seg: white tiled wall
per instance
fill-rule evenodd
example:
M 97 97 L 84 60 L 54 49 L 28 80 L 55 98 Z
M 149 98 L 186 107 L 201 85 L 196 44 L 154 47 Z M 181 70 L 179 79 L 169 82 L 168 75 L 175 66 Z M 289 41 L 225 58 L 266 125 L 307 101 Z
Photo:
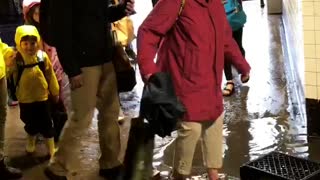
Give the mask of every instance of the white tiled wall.
M 303 27 L 303 21 L 315 21 L 310 18 L 303 19 L 302 4 L 301 0 L 282 0 L 283 5 L 283 9 L 282 18 L 285 31 L 286 35 L 286 49 L 288 52 L 288 62 L 291 67 L 287 67 L 292 71 L 293 76 L 292 77 L 296 80 L 291 84 L 291 88 L 295 89 L 298 96 L 297 98 L 298 104 L 302 104 L 305 100 L 305 90 L 304 86 L 305 82 L 305 68 L 309 69 L 309 70 L 313 71 L 317 69 L 316 62 L 311 58 L 308 59 L 308 63 L 305 63 L 304 51 L 304 45 L 303 41 L 304 37 L 304 34 L 312 34 L 305 39 L 306 42 L 314 44 L 315 40 L 315 35 L 313 30 L 304 32 Z M 315 14 L 312 10 L 304 13 L 307 14 Z M 313 10 L 313 8 L 310 8 L 310 4 L 306 4 L 305 7 Z M 305 48 L 308 50 L 311 48 Z M 313 29 L 313 27 L 308 28 Z
M 305 75 L 304 73 L 305 79 L 304 83 L 305 85 L 305 94 L 306 98 L 316 99 L 320 99 L 320 0 L 302 0 L 303 27 L 304 43 L 304 51 L 305 71 Z

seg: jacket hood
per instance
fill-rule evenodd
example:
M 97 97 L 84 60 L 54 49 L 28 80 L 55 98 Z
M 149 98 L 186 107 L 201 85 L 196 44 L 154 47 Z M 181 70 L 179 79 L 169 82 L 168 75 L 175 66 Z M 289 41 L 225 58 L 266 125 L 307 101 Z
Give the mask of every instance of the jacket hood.
M 27 18 L 32 18 L 27 16 L 29 15 L 28 14 L 31 8 L 37 5 L 40 5 L 40 2 L 42 1 L 38 0 L 24 0 L 23 3 L 23 11 L 24 19 L 25 21 L 29 21 L 29 19 Z
M 17 27 L 15 37 L 15 41 L 17 50 L 19 51 L 24 58 L 28 58 L 28 56 L 22 53 L 20 43 L 21 45 L 21 41 L 22 37 L 27 36 L 33 36 L 37 37 L 37 42 L 39 46 L 40 44 L 40 36 L 38 31 L 36 27 L 31 25 L 24 25 Z
M 17 27 L 15 36 L 15 40 L 16 46 L 20 48 L 20 42 L 22 38 L 22 37 L 27 36 L 33 36 L 37 37 L 37 42 L 40 43 L 40 36 L 38 31 L 36 27 L 31 25 L 22 25 L 18 27 Z

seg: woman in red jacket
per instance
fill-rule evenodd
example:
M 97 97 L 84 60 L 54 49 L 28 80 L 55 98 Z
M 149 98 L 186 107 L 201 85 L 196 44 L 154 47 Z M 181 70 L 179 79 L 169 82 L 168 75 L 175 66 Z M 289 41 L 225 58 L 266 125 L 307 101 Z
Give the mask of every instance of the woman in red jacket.
M 139 28 L 137 41 L 138 55 L 138 61 L 142 77 L 146 82 L 151 75 L 157 72 L 169 72 L 172 76 L 177 95 L 184 105 L 187 111 L 181 122 L 179 123 L 176 153 L 178 161 L 174 166 L 173 179 L 186 179 L 190 174 L 192 166 L 192 161 L 196 145 L 200 137 L 204 139 L 205 160 L 205 164 L 208 171 L 209 179 L 214 180 L 218 179 L 218 169 L 222 167 L 222 144 L 223 114 L 224 110 L 223 105 L 223 98 L 221 90 L 222 77 L 224 65 L 224 60 L 230 61 L 237 69 L 242 74 L 241 78 L 244 83 L 249 79 L 250 66 L 242 55 L 236 43 L 233 39 L 231 29 L 227 21 L 223 5 L 221 0 L 185 0 L 185 4 L 181 5 L 184 0 L 160 0 Z M 157 59 L 156 63 L 153 61 L 157 53 Z M 182 6 L 182 11 L 179 16 L 179 10 Z

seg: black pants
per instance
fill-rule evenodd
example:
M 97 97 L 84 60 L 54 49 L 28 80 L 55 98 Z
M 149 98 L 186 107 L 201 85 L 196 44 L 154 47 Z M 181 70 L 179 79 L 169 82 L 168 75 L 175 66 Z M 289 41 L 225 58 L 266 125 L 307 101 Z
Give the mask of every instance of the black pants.
M 58 142 L 59 140 L 60 135 L 65 124 L 68 118 L 68 117 L 65 106 L 62 99 L 60 99 L 58 103 L 51 102 L 49 103 L 50 111 L 54 127 L 54 138 L 55 142 Z
M 47 101 L 40 101 L 42 102 L 26 103 L 19 103 L 20 109 L 20 116 L 21 120 L 25 123 L 25 127 L 24 128 L 27 133 L 32 136 L 34 136 L 38 134 L 40 134 L 45 138 L 52 138 L 54 135 L 54 130 L 49 107 L 49 102 Z
M 16 101 L 17 101 L 17 98 L 15 94 L 16 94 L 16 88 L 15 90 L 16 86 L 15 88 L 14 78 L 12 74 L 11 76 L 7 77 L 7 84 L 8 94 L 11 99 L 11 100 Z
M 233 37 L 237 44 L 240 49 L 241 52 L 244 57 L 245 55 L 245 51 L 242 45 L 243 28 L 238 29 L 240 30 L 233 31 Z M 225 61 L 224 67 L 224 71 L 226 79 L 227 80 L 231 80 L 233 79 L 232 70 L 232 66 L 230 62 Z
M 153 171 L 152 164 L 153 157 L 154 141 L 154 135 L 149 126 L 149 124 L 143 122 L 143 119 L 137 118 L 133 118 L 131 121 L 131 125 L 130 130 L 127 147 L 124 161 L 125 171 L 123 180 L 137 179 L 142 180 L 150 180 L 150 177 L 152 177 L 152 169 Z M 143 166 L 139 166 L 139 164 L 143 164 Z

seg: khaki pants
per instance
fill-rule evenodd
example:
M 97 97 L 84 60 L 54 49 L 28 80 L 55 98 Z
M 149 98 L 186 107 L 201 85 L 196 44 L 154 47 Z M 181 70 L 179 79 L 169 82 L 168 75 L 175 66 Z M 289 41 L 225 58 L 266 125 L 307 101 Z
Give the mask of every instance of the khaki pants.
M 201 136 L 203 141 L 202 145 L 204 161 L 206 168 L 211 168 L 218 169 L 222 167 L 222 155 L 223 151 L 222 147 L 223 141 L 223 120 L 224 116 L 222 115 L 214 122 L 181 122 L 179 126 L 178 133 L 178 137 L 176 141 L 176 149 L 175 158 L 178 162 L 173 164 L 175 169 L 179 174 L 186 175 L 190 175 L 196 146 Z
M 0 160 L 2 160 L 4 156 L 4 150 L 5 132 L 5 127 L 7 111 L 7 89 L 6 78 L 4 77 L 0 79 Z
M 95 107 L 99 110 L 98 119 L 98 128 L 101 156 L 99 160 L 101 170 L 104 169 L 112 168 L 121 164 L 119 160 L 120 146 L 120 129 L 117 121 L 119 112 L 119 99 L 117 89 L 115 72 L 112 62 L 103 65 L 81 68 L 84 82 L 81 88 L 71 91 L 72 113 L 62 132 L 59 143 L 59 148 L 53 159 L 52 158 L 49 167 L 55 174 L 65 176 L 70 169 L 70 165 L 74 159 L 72 151 L 73 147 L 79 147 L 79 142 L 81 139 L 81 135 L 85 134 L 91 124 Z

